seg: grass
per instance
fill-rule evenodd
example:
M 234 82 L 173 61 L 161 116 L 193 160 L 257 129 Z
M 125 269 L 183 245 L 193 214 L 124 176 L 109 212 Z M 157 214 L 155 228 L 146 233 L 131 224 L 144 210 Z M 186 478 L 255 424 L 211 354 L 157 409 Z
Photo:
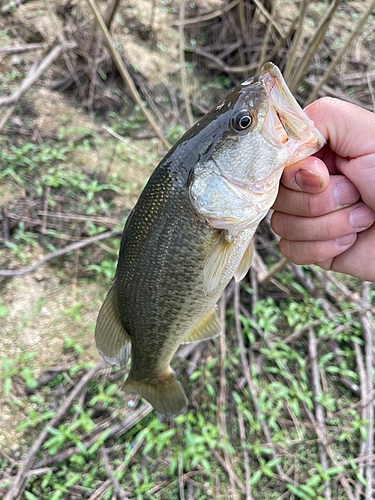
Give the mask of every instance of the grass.
M 31 476 L 23 497 L 37 499 L 88 497 L 108 479 L 100 458 L 100 447 L 106 445 L 116 478 L 132 498 L 177 498 L 179 490 L 178 475 L 202 492 L 197 498 L 229 498 L 228 470 L 220 459 L 226 450 L 232 470 L 244 487 L 243 453 L 247 452 L 250 458 L 250 486 L 256 498 L 267 500 L 279 497 L 287 491 L 302 499 L 321 499 L 327 481 L 336 486 L 337 498 L 345 498 L 339 480 L 344 475 L 349 481 L 365 483 L 357 459 L 360 442 L 366 440 L 366 422 L 352 405 L 357 399 L 339 382 L 343 376 L 359 384 L 353 342 L 363 345 L 356 304 L 343 303 L 341 314 L 334 320 L 327 319 L 319 301 L 310 298 L 288 270 L 275 279 L 289 283 L 290 290 L 298 290 L 298 298 L 272 298 L 277 288 L 272 284 L 263 292 L 269 296 L 260 300 L 251 315 L 239 315 L 243 339 L 250 346 L 251 378 L 256 392 L 260 415 L 255 417 L 253 398 L 247 386 L 242 383 L 243 371 L 234 329 L 235 311 L 229 307 L 227 314 L 227 350 L 225 354 L 225 374 L 227 382 L 227 396 L 224 408 L 217 408 L 217 395 L 220 390 L 220 351 L 218 343 L 212 341 L 201 345 L 202 357 L 194 371 L 187 377 L 187 361 L 179 362 L 179 377 L 187 388 L 190 403 L 188 412 L 172 420 L 165 420 L 151 413 L 121 437 L 107 439 L 110 428 L 132 411 L 137 401 L 124 394 L 123 387 L 126 376 L 116 369 L 102 373 L 88 385 L 83 397 L 73 405 L 66 419 L 56 428 L 48 427 L 49 436 L 36 460 L 52 457 L 73 446 L 77 446 L 77 452 L 44 472 Z M 7 405 L 15 405 L 24 411 L 25 417 L 15 431 L 29 443 L 55 414 L 50 410 L 91 365 L 80 361 L 83 351 L 78 341 L 65 336 L 64 349 L 75 361 L 71 367 L 37 390 L 33 367 L 34 352 L 9 360 L 5 358 L 0 376 L 2 392 L 7 396 Z M 314 325 L 318 352 L 318 364 L 324 389 L 319 401 L 324 411 L 326 438 L 338 464 L 322 468 L 319 457 L 316 424 L 314 417 L 316 401 L 311 383 L 309 353 L 305 332 L 293 342 L 285 342 L 286 336 L 305 328 L 309 324 Z M 339 344 L 342 362 L 338 363 L 327 344 L 318 341 L 328 336 Z M 218 411 L 225 411 L 228 420 L 227 435 L 221 436 L 216 421 Z M 278 464 L 288 476 L 299 478 L 296 484 L 280 481 L 275 469 Z M 105 432 L 89 448 L 84 444 L 89 436 L 100 428 Z M 267 443 L 262 432 L 261 421 L 266 421 L 273 444 Z M 64 312 L 79 322 L 81 305 Z M 241 292 L 241 301 L 245 306 L 251 297 L 245 283 Z M 238 413 L 245 424 L 246 442 L 240 439 Z M 113 490 L 109 483 L 102 498 L 111 498 Z M 348 329 L 332 335 L 344 322 Z M 3 461 L 3 471 L 9 464 Z
M 110 499 L 114 492 L 101 456 L 102 448 L 106 448 L 115 477 L 131 499 L 176 499 L 181 492 L 181 480 L 187 491 L 192 488 L 196 498 L 227 498 L 233 487 L 241 497 L 249 487 L 255 499 L 270 500 L 286 495 L 307 500 L 323 498 L 327 482 L 336 490 L 338 498 L 345 498 L 344 477 L 352 489 L 366 484 L 358 457 L 360 448 L 367 438 L 368 420 L 354 406 L 359 399 L 342 384 L 345 379 L 358 388 L 362 383 L 355 344 L 363 352 L 364 340 L 358 299 L 349 300 L 350 292 L 360 285 L 352 277 L 327 288 L 321 274 L 308 266 L 302 269 L 302 280 L 289 268 L 276 275 L 274 282 L 260 289 L 256 306 L 252 309 L 253 290 L 247 279 L 240 285 L 240 311 L 232 300 L 233 288 L 227 290 L 226 333 L 226 351 L 222 351 L 217 340 L 198 345 L 198 361 L 191 370 L 190 358 L 174 362 L 189 397 L 189 411 L 173 420 L 163 420 L 152 412 L 119 437 L 110 436 L 111 429 L 139 407 L 138 400 L 124 393 L 125 374 L 116 369 L 100 371 L 71 407 L 65 419 L 54 428 L 49 424 L 65 397 L 91 366 L 97 354 L 93 345 L 93 331 L 95 316 L 115 271 L 119 239 L 106 240 L 103 248 L 89 248 L 74 256 L 67 256 L 51 266 L 52 278 L 68 287 L 64 307 L 57 313 L 58 302 L 51 301 L 49 288 L 40 289 L 29 311 L 15 320 L 13 312 L 14 302 L 3 293 L 0 304 L 0 320 L 5 326 L 4 331 L 37 331 L 47 310 L 52 308 L 53 322 L 51 337 L 43 337 L 47 344 L 57 336 L 62 368 L 52 376 L 45 356 L 43 362 L 37 349 L 22 344 L 15 355 L 1 355 L 0 389 L 8 418 L 13 415 L 12 431 L 18 443 L 18 452 L 5 447 L 6 456 L 1 463 L 0 481 L 2 489 L 8 485 L 9 454 L 19 460 L 47 424 L 48 436 L 35 460 L 36 473 L 31 475 L 23 495 L 26 499 L 53 499 L 88 498 L 101 488 L 101 498 Z M 110 171 L 104 176 L 88 169 L 73 170 L 74 156 L 90 152 L 97 137 L 93 139 L 77 148 L 61 138 L 42 144 L 26 143 L 20 146 L 2 139 L 1 159 L 7 167 L 1 172 L 2 181 L 23 188 L 25 197 L 40 207 L 47 202 L 49 217 L 43 232 L 42 219 L 35 208 L 24 218 L 19 199 L 8 204 L 9 219 L 18 221 L 11 231 L 9 240 L 1 244 L 3 266 L 36 260 L 34 252 L 48 252 L 66 244 L 66 237 L 95 235 L 107 229 L 109 218 L 115 228 L 126 215 L 124 208 L 118 208 L 118 198 L 132 196 L 139 183 L 130 185 L 126 177 Z M 312 361 L 307 338 L 309 328 L 313 328 L 318 354 L 316 361 L 322 386 L 321 394 L 317 399 L 311 377 Z M 318 442 L 317 402 L 323 410 L 325 438 L 331 452 L 327 466 L 322 465 Z M 236 331 L 238 323 L 249 364 L 252 387 L 246 381 L 246 371 Z M 277 249 L 271 246 L 259 252 L 270 268 L 278 259 Z M 115 154 L 135 160 L 135 153 L 121 143 Z M 222 407 L 217 404 L 223 374 L 226 381 L 226 397 Z M 60 222 L 53 214 L 80 216 Z M 226 415 L 226 428 L 217 425 L 218 415 Z M 369 291 L 369 300 L 374 300 L 375 290 L 373 286 Z M 244 469 L 245 454 L 248 458 L 248 470 Z M 337 301 L 344 288 L 348 293 Z M 309 293 L 303 280 L 310 281 Z M 265 428 L 269 431 L 270 443 L 265 436 Z M 231 475 L 239 479 L 232 486 Z M 280 470 L 288 477 L 281 481 Z M 112 137 L 106 142 L 112 147 Z
M 48 431 L 20 496 L 28 500 L 96 498 L 111 499 L 115 494 L 111 471 L 130 499 L 206 499 L 251 498 L 266 500 L 326 498 L 327 483 L 335 500 L 347 498 L 357 490 L 364 497 L 366 471 L 362 457 L 371 430 L 366 407 L 359 404 L 366 389 L 363 370 L 372 371 L 365 363 L 369 344 L 363 319 L 364 303 L 357 293 L 363 285 L 353 278 L 328 277 L 312 267 L 288 267 L 274 277 L 271 283 L 253 290 L 248 276 L 236 292 L 231 284 L 226 293 L 226 325 L 225 350 L 219 340 L 202 343 L 184 358 L 174 359 L 174 366 L 190 400 L 187 413 L 169 421 L 150 412 L 139 420 L 134 417 L 145 402 L 124 392 L 126 373 L 115 368 L 100 369 L 75 399 L 62 420 L 53 427 L 50 422 L 99 356 L 93 342 L 94 321 L 114 274 L 120 238 L 113 238 L 58 259 L 31 275 L 0 282 L 0 329 L 3 335 L 0 350 L 0 418 L 2 430 L 0 456 L 0 497 L 7 490 L 20 464 L 44 428 Z M 16 134 L 11 121 L 0 139 L 0 204 L 6 207 L 8 230 L 7 241 L 0 241 L 0 268 L 20 268 L 79 239 L 121 227 L 161 153 L 155 140 L 119 142 L 101 129 L 104 120 L 116 133 L 130 137 L 147 133 L 144 117 L 136 106 L 107 112 L 105 119 L 98 113 L 84 119 L 73 104 L 54 111 L 52 128 L 33 128 L 38 106 L 19 106 L 14 117 L 33 135 L 33 140 Z M 214 99 L 234 83 L 233 75 L 220 72 L 207 79 L 201 77 L 191 99 L 199 104 L 201 95 Z M 171 115 L 167 89 L 155 102 L 166 115 L 164 126 L 167 138 L 174 143 L 186 130 L 178 107 L 176 116 Z M 268 269 L 281 258 L 266 225 L 262 227 L 257 249 Z M 325 59 L 333 57 L 343 42 L 341 25 L 332 27 L 327 36 L 336 40 L 331 52 L 322 46 L 313 73 L 322 74 Z M 304 23 L 314 29 L 328 6 L 323 2 L 311 4 Z M 3 73 L 3 93 L 21 82 L 24 74 L 10 65 Z M 301 100 L 312 84 L 302 79 L 299 86 Z M 114 79 L 98 66 L 98 73 L 104 83 Z M 124 432 L 111 431 L 129 418 L 131 422 Z M 8 28 L 0 33 L 5 45 L 12 41 Z M 366 291 L 369 302 L 373 305 L 375 286 Z M 189 63 L 189 78 L 194 79 L 195 60 Z M 340 19 L 348 7 L 345 2 L 338 11 Z M 308 36 L 304 36 L 299 49 L 302 55 Z M 349 11 L 348 15 L 357 23 L 359 14 Z M 119 26 L 127 26 L 126 17 L 120 17 Z M 365 88 L 362 102 L 368 103 L 369 95 Z M 169 11 L 173 8 L 168 4 L 157 9 Z M 242 62 L 229 52 L 236 66 Z M 256 21 L 255 33 L 264 25 Z M 105 453 L 109 458 L 109 472 L 106 466 Z M 345 90 L 358 94 L 357 87 Z M 49 111 L 39 113 L 47 120 Z M 318 353 L 312 356 L 312 344 Z

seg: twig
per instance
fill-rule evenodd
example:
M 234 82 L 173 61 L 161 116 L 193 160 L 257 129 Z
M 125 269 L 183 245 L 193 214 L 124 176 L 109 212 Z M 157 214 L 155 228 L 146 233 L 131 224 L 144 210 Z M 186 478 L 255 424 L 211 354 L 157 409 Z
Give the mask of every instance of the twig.
M 344 0 L 334 0 L 328 8 L 324 17 L 312 36 L 309 41 L 303 55 L 298 64 L 296 70 L 290 80 L 290 84 L 289 86 L 292 93 L 295 93 L 298 88 L 310 65 L 311 61 L 325 36 L 332 18 L 335 12 L 343 1 Z
M 110 31 L 111 25 L 117 9 L 119 5 L 120 0 L 112 0 L 109 4 L 105 13 L 104 19 L 106 27 L 107 27 L 108 31 Z
M 7 209 L 5 205 L 4 204 L 1 208 L 2 219 L 2 233 L 3 241 L 8 241 L 9 239 L 9 221 L 8 216 Z
M 111 36 L 105 24 L 102 16 L 94 0 L 87 0 L 88 3 L 94 15 L 96 21 L 103 34 L 103 36 L 109 51 L 111 54 L 117 68 L 133 99 L 139 106 L 143 114 L 159 138 L 168 149 L 172 147 L 169 142 L 164 136 L 158 125 L 156 123 L 154 119 L 145 106 L 135 86 L 133 81 L 120 56 L 114 44 Z
M 135 456 L 143 445 L 145 438 L 141 438 L 136 444 L 131 451 L 129 455 L 126 456 L 126 461 L 121 464 L 116 470 L 117 473 L 126 471 Z M 96 500 L 104 496 L 111 485 L 111 479 L 107 479 L 87 500 Z M 110 448 L 107 453 L 111 451 Z
M 102 446 L 101 445 L 100 450 L 102 457 L 104 466 L 107 473 L 112 483 L 117 495 L 120 499 L 121 500 L 128 500 L 128 497 L 125 493 L 119 482 L 114 475 L 110 467 L 109 460 L 108 456 L 104 447 Z
M 319 92 L 319 97 L 328 96 L 334 97 L 348 102 L 364 108 L 372 112 L 372 105 L 364 101 L 360 101 L 354 98 L 338 88 L 333 89 L 333 88 L 327 85 L 323 85 Z M 317 85 L 317 80 L 314 78 L 307 77 L 306 82 L 313 86 Z
M 115 132 L 110 128 L 106 126 L 103 126 L 103 129 L 107 131 L 109 133 L 114 137 L 130 147 L 136 151 L 144 156 L 155 169 L 157 165 L 148 154 L 148 153 L 133 144 L 125 138 Z
M 182 460 L 182 454 L 180 450 L 178 452 L 178 466 L 179 486 L 179 500 L 185 500 L 184 491 L 184 486 Z
M 239 0 L 234 0 L 227 5 L 223 4 L 223 7 L 211 12 L 197 16 L 198 17 L 183 20 L 183 24 L 186 25 L 200 23 L 214 18 L 220 16 L 233 8 L 238 4 Z M 181 20 L 171 23 L 172 26 L 177 26 L 181 24 Z
M 41 43 L 32 43 L 28 44 L 22 45 L 17 45 L 5 47 L 0 47 L 0 55 L 8 55 L 20 53 L 29 51 L 38 50 L 44 48 L 45 48 L 45 44 Z
M 324 75 L 319 82 L 313 89 L 307 98 L 305 105 L 310 103 L 315 100 L 322 86 L 327 82 L 333 71 L 336 66 L 341 59 L 343 55 L 347 52 L 348 47 L 352 44 L 353 40 L 361 33 L 362 29 L 368 18 L 374 10 L 375 6 L 375 0 L 373 0 L 369 5 L 367 9 L 359 21 L 357 25 L 345 42 L 334 59 L 331 62 L 327 70 Z
M 226 389 L 227 387 L 225 373 L 225 360 L 226 356 L 225 333 L 225 310 L 226 300 L 225 293 L 221 299 L 219 309 L 220 307 L 220 318 L 223 331 L 220 336 L 220 393 L 217 401 L 218 415 L 218 425 L 226 467 L 232 491 L 232 500 L 237 500 L 239 497 L 235 486 L 234 473 L 232 469 L 228 452 L 226 448 L 226 438 L 228 438 L 226 428 L 226 415 L 225 411 L 226 395 Z
M 184 48 L 185 44 L 184 30 L 185 8 L 185 0 L 181 0 L 179 17 L 180 21 L 179 28 L 179 43 L 180 61 L 181 83 L 182 87 L 182 91 L 184 98 L 186 110 L 190 127 L 192 127 L 194 123 L 194 119 L 190 103 L 186 85 L 187 79 L 186 71 L 185 54 Z
M 27 456 L 18 472 L 17 476 L 13 481 L 13 483 L 4 499 L 5 500 L 12 500 L 17 497 L 20 491 L 27 486 L 27 474 L 43 444 L 49 434 L 48 428 L 52 427 L 56 427 L 69 409 L 75 399 L 94 376 L 98 370 L 104 366 L 104 360 L 99 359 L 94 367 L 83 376 L 74 388 L 61 406 L 55 417 L 52 418 L 31 447 Z M 34 468 L 39 468 L 43 463 Z
M 111 232 L 106 232 L 69 245 L 66 247 L 55 252 L 49 254 L 40 260 L 33 264 L 21 270 L 0 270 L 0 276 L 6 277 L 21 276 L 33 271 L 42 265 L 51 260 L 55 258 L 59 257 L 68 253 L 79 249 L 101 240 L 119 235 L 122 231 L 113 231 Z
M 312 382 L 315 405 L 315 412 L 317 424 L 316 428 L 318 439 L 318 451 L 322 467 L 324 471 L 327 469 L 326 440 L 325 426 L 323 408 L 320 402 L 321 394 L 321 390 L 319 376 L 319 371 L 317 359 L 316 341 L 315 338 L 314 331 L 310 326 L 308 335 L 309 341 L 309 351 L 312 376 Z M 327 500 L 331 500 L 331 493 L 329 481 L 325 481 L 324 495 Z
M 286 258 L 284 257 L 268 271 L 267 274 L 261 274 L 258 279 L 258 283 L 262 285 L 266 284 L 272 278 L 278 273 L 282 270 L 288 265 L 290 261 Z
M 216 459 L 223 468 L 227 473 L 230 478 L 231 475 L 234 481 L 238 486 L 242 492 L 242 493 L 246 493 L 246 490 L 243 484 L 236 474 L 234 473 L 232 469 L 228 469 L 228 465 L 226 461 L 220 455 L 217 450 L 213 449 L 212 452 Z
M 360 347 L 355 341 L 354 348 L 356 356 L 356 361 L 358 370 L 359 378 L 359 384 L 361 400 L 363 402 L 368 395 L 366 390 L 367 388 L 367 384 L 365 368 L 363 360 L 362 352 Z M 366 452 L 366 444 L 361 433 L 360 444 L 359 457 L 365 456 Z M 361 410 L 361 419 L 364 420 L 366 419 L 367 411 L 363 403 Z M 361 463 L 358 469 L 359 475 L 363 477 L 364 465 Z M 360 489 L 356 489 L 356 500 L 359 500 L 360 496 Z M 358 478 L 356 481 L 356 485 L 360 488 L 361 483 Z
M 2 118 L 0 121 L 0 132 L 1 134 L 2 130 L 14 111 L 16 106 L 14 104 L 7 109 Z
M 366 390 L 367 394 L 371 393 L 374 387 L 373 378 L 373 341 L 371 324 L 367 315 L 366 312 L 361 312 L 360 317 L 362 325 L 365 344 L 366 379 Z M 366 441 L 366 454 L 369 455 L 373 453 L 374 439 L 374 405 L 371 404 L 366 407 L 366 416 L 368 420 L 366 427 L 367 440 Z M 372 465 L 368 464 L 365 469 L 365 473 L 366 485 L 365 489 L 366 497 L 365 495 L 366 500 L 371 500 L 373 497 L 372 493 L 373 483 L 373 476 Z M 365 302 L 369 303 L 369 298 L 370 282 L 364 282 L 362 289 L 362 297 Z
M 260 0 L 253 0 L 254 3 L 259 9 L 262 13 L 267 19 L 271 25 L 273 25 L 280 35 L 283 37 L 285 36 L 283 29 L 280 25 L 273 17 L 264 6 L 261 2 Z M 273 1 L 271 4 L 272 5 Z
M 114 226 L 122 223 L 120 219 L 115 219 L 107 217 L 98 217 L 79 215 L 74 215 L 59 213 L 39 211 L 36 215 L 45 216 L 45 215 L 50 218 L 55 218 L 64 220 L 69 221 L 94 222 L 95 223 L 102 224 L 110 226 Z M 17 218 L 10 215 L 8 216 L 11 218 Z
M 246 448 L 246 438 L 244 422 L 242 413 L 238 407 L 237 409 L 238 420 L 240 435 L 241 442 L 243 449 L 244 463 L 246 483 L 246 500 L 253 500 L 251 492 L 251 486 L 250 481 L 251 477 L 249 463 L 249 454 Z M 237 322 L 238 315 L 236 315 L 236 320 Z
M 252 63 L 245 66 L 230 66 L 223 63 L 221 59 L 199 47 L 195 47 L 187 46 L 185 50 L 194 52 L 200 55 L 209 59 L 214 62 L 218 69 L 222 70 L 224 72 L 235 74 L 242 73 L 256 69 L 258 65 L 258 62 Z
M 369 73 L 367 73 L 366 77 L 369 90 L 371 97 L 372 102 L 373 112 L 375 112 L 375 94 L 374 89 L 372 83 L 372 81 L 369 75 Z
M 271 3 L 271 19 L 270 21 L 267 25 L 266 32 L 263 37 L 262 47 L 260 52 L 258 65 L 256 71 L 256 73 L 260 72 L 261 69 L 265 61 L 267 52 L 269 38 L 271 33 L 271 29 L 275 18 L 276 10 L 276 4 L 277 4 L 276 0 L 275 1 Z
M 285 81 L 289 84 L 289 78 L 291 74 L 292 68 L 295 61 L 296 52 L 298 47 L 299 42 L 303 32 L 305 14 L 310 0 L 303 0 L 298 18 L 298 25 L 296 33 L 294 35 L 292 45 L 288 52 L 287 57 L 287 61 L 286 66 L 284 72 L 284 77 Z
M 356 44 L 355 56 L 358 62 L 359 61 L 361 60 L 361 50 L 362 44 L 365 38 L 375 30 L 375 25 L 372 24 L 359 38 Z
M 41 62 L 39 65 L 33 64 L 28 73 L 27 77 L 23 81 L 17 91 L 11 95 L 0 99 L 0 109 L 4 107 L 13 105 L 19 100 L 24 93 L 42 74 L 57 58 L 60 54 L 62 50 L 62 46 L 57 44 L 51 51 Z

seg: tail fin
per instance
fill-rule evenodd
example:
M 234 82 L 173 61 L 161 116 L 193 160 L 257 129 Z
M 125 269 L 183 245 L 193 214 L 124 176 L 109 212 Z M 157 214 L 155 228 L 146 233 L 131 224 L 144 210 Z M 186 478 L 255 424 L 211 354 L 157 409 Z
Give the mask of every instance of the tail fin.
M 187 399 L 183 388 L 181 384 L 177 379 L 173 370 L 169 368 L 162 376 L 154 380 L 142 381 L 138 381 L 133 378 L 131 371 L 125 386 L 125 391 L 134 394 L 138 394 L 151 403 L 157 413 L 170 417 L 175 417 L 185 411 L 187 404 Z

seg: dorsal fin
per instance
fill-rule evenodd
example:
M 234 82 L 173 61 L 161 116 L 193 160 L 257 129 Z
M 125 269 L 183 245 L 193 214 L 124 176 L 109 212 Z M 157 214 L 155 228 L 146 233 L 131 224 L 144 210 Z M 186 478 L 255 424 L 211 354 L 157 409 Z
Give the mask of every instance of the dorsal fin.
M 96 325 L 95 336 L 96 345 L 101 355 L 108 363 L 116 365 L 125 369 L 131 350 L 131 341 L 129 336 L 125 330 L 118 311 L 115 294 L 115 285 L 113 285 L 108 294 L 99 312 Z

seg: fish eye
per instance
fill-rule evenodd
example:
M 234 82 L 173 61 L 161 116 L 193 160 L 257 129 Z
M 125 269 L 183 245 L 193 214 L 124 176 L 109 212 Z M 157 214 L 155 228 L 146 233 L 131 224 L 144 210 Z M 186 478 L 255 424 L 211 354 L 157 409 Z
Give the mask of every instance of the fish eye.
M 234 129 L 238 131 L 242 131 L 247 129 L 251 126 L 253 119 L 250 113 L 246 110 L 242 110 L 238 112 L 236 116 L 232 118 L 232 125 Z

